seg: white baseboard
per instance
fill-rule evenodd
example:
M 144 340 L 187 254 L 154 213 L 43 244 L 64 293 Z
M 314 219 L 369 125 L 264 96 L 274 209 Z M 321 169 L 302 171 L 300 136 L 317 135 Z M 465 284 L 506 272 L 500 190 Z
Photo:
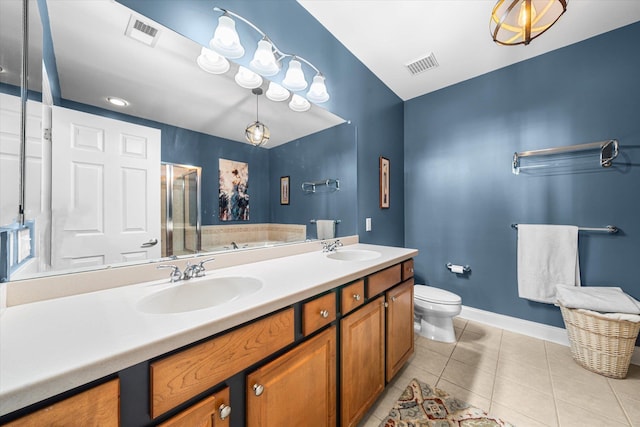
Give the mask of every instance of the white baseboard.
M 472 307 L 462 306 L 462 310 L 459 316 L 465 319 L 485 324 L 502 329 L 545 340 L 569 347 L 569 343 L 566 329 L 521 319 L 478 309 Z M 640 365 L 640 347 L 636 346 L 630 362 L 635 365 Z

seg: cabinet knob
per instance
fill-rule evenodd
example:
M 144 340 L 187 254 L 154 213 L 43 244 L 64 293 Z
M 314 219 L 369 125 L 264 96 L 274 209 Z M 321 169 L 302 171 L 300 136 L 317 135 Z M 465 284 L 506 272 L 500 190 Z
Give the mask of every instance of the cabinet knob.
M 254 392 L 256 396 L 260 396 L 263 392 L 264 390 L 264 386 L 259 384 L 254 384 L 253 387 Z
M 320 314 L 323 318 L 328 318 L 329 315 L 329 311 L 327 310 L 322 310 L 321 309 Z
M 221 404 L 219 408 L 219 415 L 221 420 L 223 420 L 227 418 L 230 414 L 231 412 L 231 408 L 229 405 Z
M 413 273 L 414 273 L 414 268 L 410 268 L 410 272 Z
M 392 296 L 391 299 L 392 302 L 395 302 L 397 298 L 396 296 Z
M 354 300 L 359 301 L 360 301 L 361 297 L 360 294 L 353 294 L 353 296 Z

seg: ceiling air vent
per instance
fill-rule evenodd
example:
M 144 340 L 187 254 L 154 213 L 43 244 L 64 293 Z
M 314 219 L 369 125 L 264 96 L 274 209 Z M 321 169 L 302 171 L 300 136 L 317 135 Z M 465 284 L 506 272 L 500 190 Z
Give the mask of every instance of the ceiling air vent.
M 127 26 L 125 33 L 128 36 L 149 46 L 154 46 L 157 42 L 159 35 L 159 30 L 156 28 L 143 22 L 132 15 Z
M 412 75 L 416 75 L 430 69 L 438 67 L 438 63 L 433 53 L 429 54 L 429 55 L 405 65 L 409 71 Z

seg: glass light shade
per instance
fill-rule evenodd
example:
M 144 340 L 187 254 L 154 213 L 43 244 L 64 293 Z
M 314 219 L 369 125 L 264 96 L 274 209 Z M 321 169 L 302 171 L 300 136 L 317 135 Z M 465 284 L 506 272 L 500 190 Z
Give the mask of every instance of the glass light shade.
M 268 41 L 263 39 L 258 42 L 258 46 L 255 52 L 253 59 L 250 63 L 250 67 L 259 74 L 266 76 L 272 76 L 276 74 L 281 70 L 274 54 L 272 44 Z
M 244 88 L 253 89 L 261 86 L 263 81 L 262 77 L 245 67 L 240 66 L 236 75 L 235 76 L 235 80 L 238 85 Z
M 491 15 L 490 26 L 490 32 L 495 42 L 504 45 L 517 45 L 522 44 L 526 45 L 549 29 L 560 17 L 566 11 L 567 5 L 566 0 L 499 0 L 494 7 Z
M 282 85 L 286 88 L 292 91 L 300 91 L 306 89 L 307 85 L 302 67 L 300 62 L 294 59 L 292 59 L 289 64 L 284 80 L 282 81 Z
M 247 126 L 245 133 L 246 138 L 248 142 L 255 146 L 259 146 L 263 145 L 267 143 L 270 137 L 270 132 L 268 128 L 264 124 L 259 121 L 255 121 Z
M 230 65 L 227 59 L 212 50 L 202 47 L 200 57 L 199 55 L 196 61 L 200 68 L 207 72 L 214 74 L 222 74 L 226 73 L 230 69 Z
M 278 102 L 284 101 L 289 98 L 290 92 L 279 84 L 270 81 L 268 89 L 266 92 L 266 97 L 271 100 Z
M 316 75 L 313 79 L 312 83 L 309 90 L 307 94 L 307 99 L 312 102 L 317 103 L 321 103 L 325 102 L 329 100 L 329 96 L 324 82 L 325 78 L 321 75 Z
M 289 108 L 294 111 L 299 112 L 304 112 L 309 110 L 311 106 L 311 105 L 308 100 L 301 96 L 296 94 L 294 94 L 289 104 Z
M 240 42 L 238 35 L 235 28 L 235 21 L 226 15 L 223 15 L 218 18 L 218 25 L 209 44 L 210 48 L 227 58 L 235 59 L 240 58 L 244 55 L 244 49 Z

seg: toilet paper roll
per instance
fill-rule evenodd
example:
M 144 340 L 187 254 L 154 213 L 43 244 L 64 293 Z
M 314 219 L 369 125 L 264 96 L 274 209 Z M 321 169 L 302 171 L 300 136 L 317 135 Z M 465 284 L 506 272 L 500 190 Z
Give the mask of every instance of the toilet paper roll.
M 454 273 L 459 274 L 463 274 L 464 272 L 464 266 L 460 265 L 451 265 L 450 270 Z

